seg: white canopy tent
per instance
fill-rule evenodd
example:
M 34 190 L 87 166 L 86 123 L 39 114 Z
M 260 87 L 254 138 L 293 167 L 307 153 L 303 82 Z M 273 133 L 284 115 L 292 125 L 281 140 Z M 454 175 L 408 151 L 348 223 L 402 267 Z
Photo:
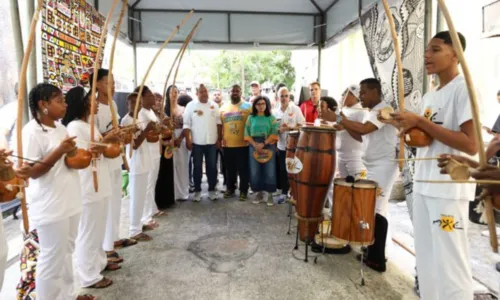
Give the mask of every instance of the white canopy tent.
M 324 47 L 328 41 L 344 30 L 350 24 L 357 22 L 359 12 L 371 6 L 377 0 L 291 0 L 283 1 L 261 0 L 246 1 L 236 0 L 171 0 L 130 0 L 128 10 L 129 22 L 121 28 L 131 42 L 138 45 L 162 43 L 189 10 L 194 8 L 195 14 L 171 43 L 170 47 L 178 47 L 199 17 L 204 19 L 193 41 L 193 48 L 240 49 L 297 49 L 315 47 Z M 86 0 L 97 8 L 103 15 L 107 14 L 113 0 Z M 113 15 L 118 17 L 118 10 Z

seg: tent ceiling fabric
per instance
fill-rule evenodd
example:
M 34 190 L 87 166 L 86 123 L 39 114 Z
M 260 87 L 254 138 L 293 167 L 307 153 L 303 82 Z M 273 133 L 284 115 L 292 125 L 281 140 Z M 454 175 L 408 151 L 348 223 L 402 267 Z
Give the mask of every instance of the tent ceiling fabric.
M 307 13 L 318 13 L 318 11 L 312 3 L 308 0 L 288 0 L 284 1 L 256 0 L 249 1 L 233 0 L 149 0 L 140 0 L 135 8 L 136 9 L 167 9 L 188 10 L 193 8 L 200 10 L 213 10 L 236 11 L 250 11 L 273 12 L 284 12 Z M 322 9 L 326 9 L 331 4 L 333 0 L 317 0 L 316 2 Z M 136 0 L 131 0 L 130 3 L 133 4 Z
M 290 49 L 304 49 L 317 47 L 319 41 L 325 42 L 330 37 L 341 31 L 347 25 L 357 19 L 359 2 L 364 8 L 376 0 L 288 0 L 284 1 L 274 0 L 256 0 L 250 1 L 231 0 L 129 0 L 129 22 L 122 28 L 122 32 L 127 32 L 131 41 L 135 41 L 141 46 L 154 47 L 162 43 L 190 9 L 194 9 L 195 13 L 183 27 L 168 47 L 178 49 L 198 18 L 204 18 L 190 46 L 195 49 L 245 49 L 249 50 Z M 102 14 L 107 14 L 113 0 L 87 0 L 97 6 Z M 118 17 L 118 10 L 112 15 Z

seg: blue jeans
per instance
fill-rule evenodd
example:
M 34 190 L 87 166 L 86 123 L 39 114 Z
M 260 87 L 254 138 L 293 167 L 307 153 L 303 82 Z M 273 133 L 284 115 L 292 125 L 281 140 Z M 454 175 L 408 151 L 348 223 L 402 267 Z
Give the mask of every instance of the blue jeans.
M 273 194 L 276 190 L 276 145 L 266 145 L 265 148 L 271 150 L 273 154 L 272 158 L 268 162 L 263 164 L 258 162 L 253 156 L 253 152 L 255 151 L 254 147 L 250 144 L 249 149 L 250 177 L 250 181 L 252 189 L 255 192 L 266 191 Z M 262 137 L 253 137 L 254 141 L 258 143 L 263 143 L 265 139 Z
M 201 185 L 203 169 L 203 157 L 205 157 L 207 180 L 208 178 L 209 191 L 214 191 L 216 186 L 217 180 L 216 157 L 216 145 L 201 145 L 193 144 L 192 154 L 193 158 L 193 175 L 195 190 L 195 192 L 201 192 Z

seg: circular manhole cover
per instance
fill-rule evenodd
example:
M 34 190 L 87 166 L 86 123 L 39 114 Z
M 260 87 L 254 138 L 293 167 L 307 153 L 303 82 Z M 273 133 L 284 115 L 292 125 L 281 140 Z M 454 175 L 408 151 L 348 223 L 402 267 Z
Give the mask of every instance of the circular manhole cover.
M 229 272 L 242 266 L 241 261 L 245 260 L 254 255 L 258 248 L 258 245 L 256 241 L 249 232 L 228 232 L 224 233 L 218 233 L 205 236 L 191 243 L 188 249 L 200 258 L 210 264 L 210 269 L 216 272 Z

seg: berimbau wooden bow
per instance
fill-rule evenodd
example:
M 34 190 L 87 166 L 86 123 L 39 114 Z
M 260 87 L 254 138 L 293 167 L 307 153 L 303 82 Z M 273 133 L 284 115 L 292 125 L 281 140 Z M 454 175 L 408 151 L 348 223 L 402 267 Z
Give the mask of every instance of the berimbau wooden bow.
M 483 138 L 482 139 L 481 125 L 478 105 L 475 90 L 470 71 L 467 64 L 461 44 L 458 34 L 456 30 L 450 14 L 444 0 L 438 0 L 439 7 L 447 23 L 451 36 L 454 48 L 463 71 L 469 95 L 469 99 L 472 111 L 473 123 L 476 139 L 479 149 L 479 160 L 480 168 L 487 166 L 487 162 Z M 493 252 L 498 253 L 498 241 L 493 210 L 491 196 L 484 199 L 484 204 L 488 221 L 488 225 L 490 236 L 490 242 Z
M 159 48 L 155 56 L 149 66 L 144 76 L 138 92 L 134 113 L 133 124 L 135 125 L 137 123 L 137 119 L 139 104 L 141 100 L 142 96 L 143 89 L 148 76 L 154 64 L 164 48 L 167 46 L 170 41 L 177 33 L 187 20 L 191 17 L 195 10 L 191 10 L 185 17 L 176 27 L 171 33 L 170 35 Z M 132 158 L 133 147 L 129 147 L 129 154 Z
M 128 0 L 123 0 L 123 2 L 119 17 L 115 27 L 116 27 L 113 41 L 110 55 L 109 72 L 107 88 L 108 100 L 108 104 L 110 108 L 111 115 L 113 128 L 117 129 L 119 126 L 113 101 L 112 93 L 112 89 L 113 79 L 112 72 L 114 64 L 114 56 L 116 44 L 118 37 L 120 33 L 121 24 L 126 10 L 128 5 Z M 122 156 L 123 164 L 126 170 L 129 171 L 129 166 L 125 155 L 123 152 Z M 121 142 L 121 146 L 123 149 L 123 142 Z
M 184 54 L 202 19 L 200 18 L 196 24 L 193 27 L 191 31 L 186 38 L 183 44 L 179 50 L 170 69 L 165 82 L 161 107 L 160 118 L 161 124 L 165 118 L 165 105 L 166 95 L 168 88 L 168 83 L 174 67 L 177 62 L 177 66 L 172 85 L 174 87 L 178 73 L 181 63 Z M 172 99 L 169 94 L 170 116 L 172 121 L 176 114 L 177 104 L 177 99 Z M 175 149 L 174 147 L 168 147 L 167 145 L 163 154 L 166 159 L 171 158 Z M 171 141 L 176 141 L 175 128 L 172 132 L 172 137 Z M 160 144 L 160 154 L 162 149 Z
M 107 33 L 107 27 L 114 11 L 119 1 L 120 0 L 114 0 L 106 18 L 104 25 L 103 25 L 99 43 L 93 69 L 94 73 L 92 85 L 91 100 L 90 126 L 90 136 L 91 142 L 95 142 L 95 118 L 94 114 L 96 103 L 96 94 L 97 74 L 100 67 L 100 60 L 102 53 L 104 43 Z M 96 160 L 97 158 L 95 154 L 93 154 L 92 166 L 93 180 L 94 187 L 96 192 L 98 191 L 98 182 L 96 164 Z
M 180 65 L 185 51 L 193 36 L 202 19 L 200 18 L 194 26 L 189 34 L 186 38 L 183 44 L 179 50 L 170 69 L 165 82 L 164 87 L 162 102 L 161 109 L 161 116 L 164 117 L 164 110 L 167 90 L 168 88 L 168 83 L 173 70 L 178 60 L 177 67 L 173 81 L 172 86 L 175 86 L 175 83 Z M 170 107 L 170 114 L 173 118 L 177 104 L 174 100 L 173 104 L 171 100 Z
M 387 0 L 382 1 L 384 8 L 385 12 L 388 20 L 393 42 L 394 46 L 394 50 L 396 57 L 396 61 L 398 80 L 398 90 L 399 108 L 400 112 L 404 112 L 405 108 L 404 86 L 403 67 L 401 56 L 401 52 L 398 37 L 394 20 Z M 401 172 L 404 165 L 404 161 L 405 139 L 403 134 L 400 139 L 399 150 L 399 168 Z
M 23 107 L 26 96 L 26 75 L 30 57 L 33 48 L 37 25 L 40 13 L 43 8 L 44 0 L 38 0 L 36 9 L 35 9 L 30 26 L 29 37 L 27 45 L 24 54 L 20 72 L 19 73 L 18 100 L 18 105 L 16 125 L 17 145 L 18 167 L 21 168 L 23 164 L 23 146 L 22 139 L 23 117 Z M 29 224 L 26 201 L 26 194 L 24 184 L 21 184 L 20 189 L 22 196 L 20 200 L 23 220 L 23 227 L 26 235 L 29 233 Z

